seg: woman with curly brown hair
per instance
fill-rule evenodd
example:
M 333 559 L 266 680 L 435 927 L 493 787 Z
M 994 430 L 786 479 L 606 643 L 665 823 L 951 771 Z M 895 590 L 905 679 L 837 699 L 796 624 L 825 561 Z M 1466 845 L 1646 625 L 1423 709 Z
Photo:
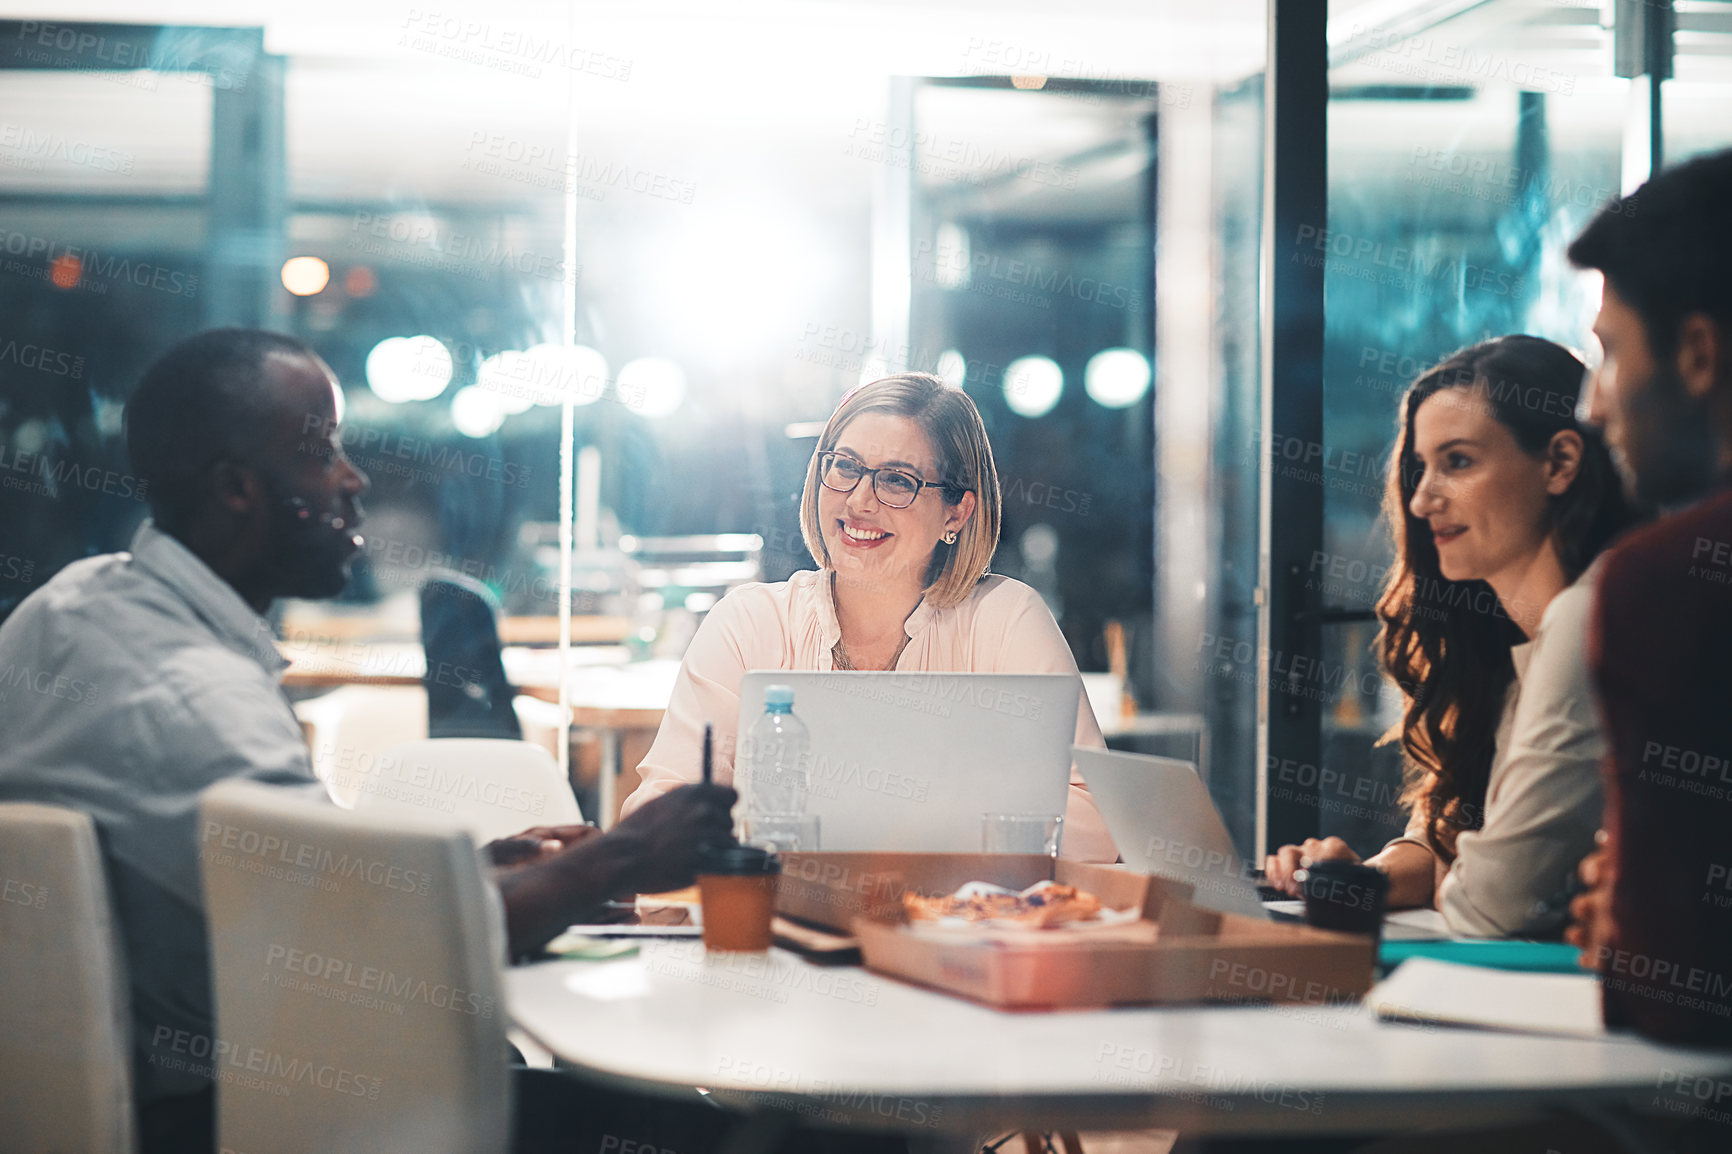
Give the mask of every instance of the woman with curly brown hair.
M 1379 603 L 1379 662 L 1404 695 L 1404 718 L 1388 737 L 1399 736 L 1408 764 L 1406 832 L 1367 861 L 1391 875 L 1390 905 L 1438 907 L 1453 932 L 1485 936 L 1531 936 L 1557 933 L 1564 922 L 1557 896 L 1567 875 L 1592 848 L 1602 809 L 1598 764 L 1605 749 L 1587 678 L 1586 644 L 1596 556 L 1633 518 L 1603 440 L 1574 417 L 1584 366 L 1568 349 L 1537 338 L 1517 334 L 1462 349 L 1418 378 L 1403 397 L 1397 447 L 1389 469 L 1384 509 L 1394 534 L 1395 561 Z M 1307 861 L 1359 858 L 1340 838 L 1283 847 L 1265 863 L 1270 883 L 1297 894 L 1294 873 Z

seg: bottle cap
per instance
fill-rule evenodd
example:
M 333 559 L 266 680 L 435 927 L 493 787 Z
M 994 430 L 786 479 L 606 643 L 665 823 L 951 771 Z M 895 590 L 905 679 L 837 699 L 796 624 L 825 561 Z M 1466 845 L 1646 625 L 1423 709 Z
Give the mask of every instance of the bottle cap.
M 791 707 L 794 700 L 793 687 L 786 685 L 778 684 L 765 687 L 764 698 L 766 707 Z

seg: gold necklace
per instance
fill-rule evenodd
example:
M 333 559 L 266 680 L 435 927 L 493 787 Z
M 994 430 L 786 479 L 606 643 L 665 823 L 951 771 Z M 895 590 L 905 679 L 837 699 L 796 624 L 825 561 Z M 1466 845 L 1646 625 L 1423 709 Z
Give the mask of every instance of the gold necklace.
M 844 641 L 839 638 L 832 649 L 833 667 L 835 671 L 864 671 L 854 664 L 847 651 Z M 887 664 L 882 670 L 863 670 L 866 671 L 886 671 L 894 669 L 910 638 L 904 633 L 901 642 Z
M 853 662 L 840 635 L 840 612 L 835 599 L 836 574 L 832 569 L 829 582 L 832 606 L 836 613 L 839 637 L 832 649 L 833 671 L 862 671 Z M 865 670 L 868 671 L 882 671 L 894 669 L 910 638 L 904 629 L 901 641 L 884 670 Z

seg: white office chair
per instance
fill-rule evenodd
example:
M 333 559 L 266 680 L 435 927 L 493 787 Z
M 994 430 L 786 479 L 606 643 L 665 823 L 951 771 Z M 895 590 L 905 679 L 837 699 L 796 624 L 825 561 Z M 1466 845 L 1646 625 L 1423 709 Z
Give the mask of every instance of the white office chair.
M 431 814 L 452 819 L 469 830 L 479 845 L 537 825 L 581 824 L 583 817 L 575 797 L 548 750 L 531 742 L 502 739 L 451 738 L 400 743 L 384 752 L 375 764 L 375 770 L 361 781 L 355 810 L 380 816 Z
M 73 810 L 31 804 L 0 804 L 0 1145 L 9 1151 L 123 1154 L 136 1148 L 131 1080 L 129 1005 L 98 843 L 91 818 Z
M 510 1092 L 499 966 L 504 955 L 502 919 L 467 831 L 446 820 L 371 817 L 323 805 L 262 784 L 230 780 L 212 787 L 203 796 L 201 862 L 211 936 L 219 1058 L 217 1104 L 219 1147 L 255 1154 L 394 1152 L 473 1154 L 506 1150 L 510 1133 Z
M 352 808 L 357 802 L 362 780 L 372 772 L 381 753 L 406 741 L 426 739 L 428 731 L 427 691 L 418 686 L 350 685 L 295 704 L 295 713 L 309 731 L 309 748 L 315 772 L 338 804 Z

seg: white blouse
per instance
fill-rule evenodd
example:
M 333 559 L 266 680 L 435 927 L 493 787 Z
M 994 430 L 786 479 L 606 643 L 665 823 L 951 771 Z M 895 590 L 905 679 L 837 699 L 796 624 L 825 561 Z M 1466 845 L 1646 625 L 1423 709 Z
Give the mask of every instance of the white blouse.
M 714 780 L 731 784 L 741 680 L 752 669 L 832 670 L 832 649 L 841 638 L 827 571 L 808 569 L 779 584 L 751 584 L 733 590 L 710 611 L 686 653 L 671 700 L 655 741 L 638 769 L 644 783 L 623 803 L 626 814 L 651 798 L 698 777 L 704 723 L 715 726 Z M 1074 658 L 1052 615 L 1032 588 L 1012 579 L 995 575 L 984 578 L 960 605 L 940 610 L 923 601 L 904 623 L 908 641 L 894 667 L 898 672 L 1078 673 Z M 1073 765 L 1062 843 L 1064 858 L 1113 862 L 1117 849 Z M 1101 749 L 1105 744 L 1085 694 L 1079 704 L 1074 743 Z
M 1562 890 L 1569 875 L 1594 847 L 1594 836 L 1602 818 L 1602 791 L 1599 769 L 1606 747 L 1591 693 L 1586 648 L 1598 568 L 1592 568 L 1548 603 L 1533 639 L 1511 649 L 1515 672 L 1497 733 L 1482 828 L 1458 835 L 1456 861 L 1447 866 L 1438 858 L 1435 903 L 1452 932 L 1472 937 L 1521 937 Z M 1401 840 L 1427 847 L 1423 816 L 1417 810 Z

